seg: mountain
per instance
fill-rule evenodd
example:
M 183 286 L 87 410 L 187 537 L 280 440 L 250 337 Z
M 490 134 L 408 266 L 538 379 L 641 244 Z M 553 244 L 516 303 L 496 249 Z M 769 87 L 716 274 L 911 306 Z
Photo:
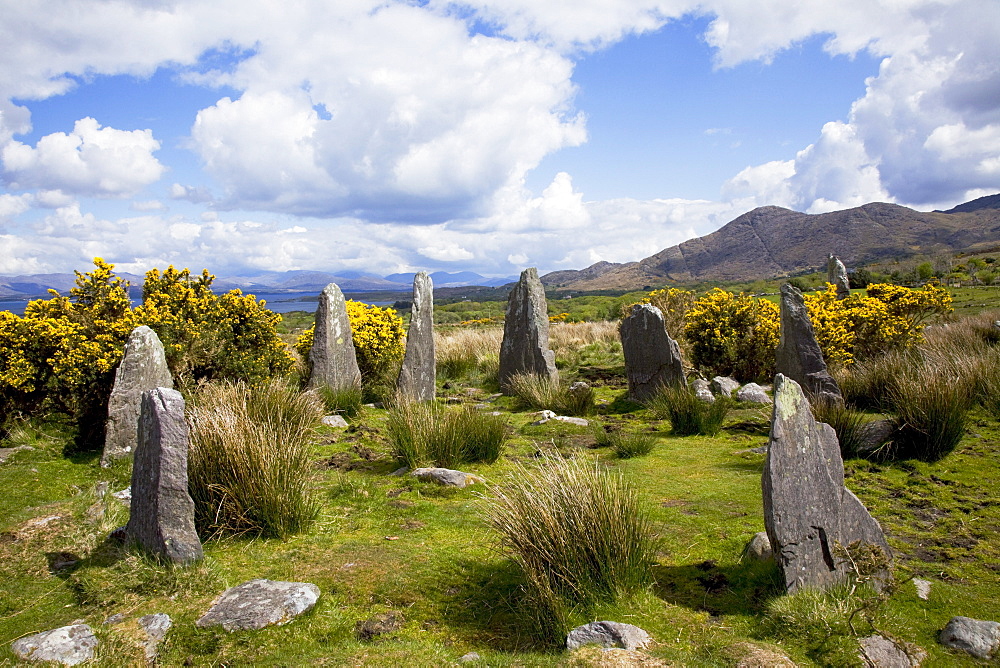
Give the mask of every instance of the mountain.
M 488 278 L 471 271 L 451 272 L 438 271 L 429 274 L 435 288 L 477 286 L 495 287 L 518 281 L 518 277 L 500 277 Z M 397 273 L 386 276 L 385 280 L 411 286 L 415 273 L 409 273 Z
M 838 255 L 849 267 L 885 259 L 938 252 L 952 252 L 1000 242 L 1000 207 L 985 205 L 966 210 L 961 204 L 950 212 L 919 212 L 896 204 L 870 203 L 859 207 L 822 214 L 806 214 L 775 206 L 760 207 L 740 216 L 713 233 L 668 248 L 640 261 L 618 265 L 599 263 L 578 272 L 552 272 L 541 279 L 551 287 L 575 290 L 631 290 L 662 285 L 668 282 L 744 281 L 788 275 L 825 267 L 828 253 Z
M 76 275 L 72 273 L 48 273 L 46 274 L 6 276 L 0 276 L 0 298 L 26 299 L 31 298 L 49 298 L 48 290 L 53 289 L 67 296 L 71 288 L 75 287 Z M 127 272 L 116 272 L 116 275 L 129 281 L 131 285 L 130 292 L 141 294 L 141 288 L 144 278 Z
M 1000 194 L 993 194 L 995 195 L 984 196 L 956 206 L 943 213 L 964 213 L 988 209 L 1000 209 Z

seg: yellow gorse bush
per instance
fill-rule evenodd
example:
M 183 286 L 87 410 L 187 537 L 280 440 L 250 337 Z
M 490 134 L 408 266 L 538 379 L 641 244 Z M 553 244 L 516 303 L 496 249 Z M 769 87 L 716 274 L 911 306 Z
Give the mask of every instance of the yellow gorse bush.
M 774 303 L 745 294 L 736 294 L 716 288 L 694 302 L 685 314 L 684 332 L 689 344 L 688 349 L 693 365 L 720 375 L 730 375 L 742 381 L 770 379 L 774 372 L 774 352 L 778 342 L 779 310 Z
M 380 307 L 353 300 L 346 300 L 346 308 L 359 367 L 363 380 L 373 379 L 391 368 L 401 360 L 405 351 L 405 336 L 402 319 L 392 307 Z M 314 337 L 314 327 L 310 327 L 297 338 L 295 347 L 302 357 L 308 360 Z

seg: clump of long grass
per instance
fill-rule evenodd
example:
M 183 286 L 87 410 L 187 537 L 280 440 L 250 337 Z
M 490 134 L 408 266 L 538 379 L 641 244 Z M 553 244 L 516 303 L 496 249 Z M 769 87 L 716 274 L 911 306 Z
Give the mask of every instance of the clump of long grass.
M 835 368 L 832 372 L 840 388 L 845 401 L 859 408 L 886 411 L 892 410 L 892 401 L 899 379 L 912 373 L 913 369 L 921 365 L 922 361 L 919 351 L 911 350 L 892 350 L 879 356 L 858 361 L 847 367 Z
M 285 383 L 277 380 L 253 387 L 242 383 L 218 383 L 204 386 L 195 398 L 191 412 L 192 436 L 188 462 L 189 490 L 194 501 L 196 527 L 203 538 L 246 533 L 282 539 L 306 529 L 318 513 L 318 503 L 313 496 L 310 451 L 315 429 L 323 412 L 321 404 L 313 394 L 299 392 Z
M 839 442 L 841 454 L 844 459 L 857 457 L 863 453 L 864 447 L 863 428 L 866 423 L 865 414 L 845 402 L 817 399 L 811 403 L 812 414 L 816 420 L 827 424 L 835 430 Z
M 669 419 L 673 434 L 682 436 L 698 434 L 712 436 L 717 435 L 732 405 L 732 400 L 726 397 L 717 397 L 713 403 L 705 402 L 698 398 L 692 389 L 686 386 L 663 386 L 644 403 L 658 419 Z
M 563 415 L 587 415 L 593 413 L 595 406 L 595 396 L 592 388 L 582 383 L 570 385 L 565 384 L 546 376 L 530 374 L 515 374 L 509 381 L 510 390 L 524 407 L 542 410 L 547 409 Z
M 360 387 L 355 386 L 338 388 L 327 385 L 322 385 L 316 388 L 316 392 L 326 410 L 330 413 L 341 414 L 348 418 L 354 418 L 360 413 L 363 402 L 363 392 Z
M 616 431 L 609 434 L 610 446 L 618 458 L 625 459 L 649 454 L 655 446 L 656 440 L 652 434 L 621 431 Z
M 952 451 L 958 444 L 964 434 L 972 401 L 969 383 L 964 379 L 939 368 L 926 366 L 923 373 L 905 377 L 899 380 L 892 399 L 896 411 L 898 431 L 892 442 L 888 455 L 895 459 L 918 459 L 924 461 L 937 461 Z
M 574 612 L 587 610 L 597 604 L 616 601 L 639 592 L 652 581 L 652 571 L 658 546 L 649 517 L 642 507 L 635 491 L 619 473 L 610 471 L 590 460 L 564 458 L 546 455 L 539 460 L 537 466 L 517 465 L 503 485 L 492 488 L 485 507 L 487 523 L 499 534 L 501 547 L 523 571 L 530 600 L 543 633 L 552 641 L 564 641 L 569 619 Z
M 442 467 L 451 467 L 468 462 L 495 462 L 501 455 L 509 435 L 509 424 L 506 418 L 479 411 L 469 406 L 449 408 L 434 403 L 400 402 L 389 411 L 387 429 L 394 455 L 400 463 L 412 469 L 427 463 Z
M 435 331 L 435 338 L 437 373 L 439 377 L 445 380 L 454 380 L 482 375 L 489 376 L 489 362 L 492 357 L 496 358 L 498 367 L 498 354 L 502 338 L 502 329 L 496 327 L 471 329 L 453 328 L 449 331 Z

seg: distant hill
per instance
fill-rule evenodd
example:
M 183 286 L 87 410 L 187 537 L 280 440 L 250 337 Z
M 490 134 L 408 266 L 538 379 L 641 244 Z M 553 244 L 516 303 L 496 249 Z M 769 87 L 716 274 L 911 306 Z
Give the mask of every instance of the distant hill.
M 1000 209 L 1000 194 L 993 194 L 995 195 L 984 196 L 956 206 L 943 213 L 964 213 L 978 211 L 985 209 Z
M 447 272 L 439 271 L 429 274 L 435 288 L 474 286 L 494 287 L 517 281 L 517 277 L 500 277 L 488 278 L 471 271 L 455 272 Z M 386 280 L 405 285 L 411 287 L 415 272 L 391 274 L 385 277 Z
M 828 253 L 838 255 L 849 267 L 880 260 L 917 254 L 971 249 L 1000 241 L 1000 194 L 968 203 L 973 209 L 963 209 L 964 204 L 948 212 L 923 213 L 899 205 L 878 203 L 822 214 L 806 214 L 775 206 L 760 207 L 740 216 L 713 233 L 665 249 L 643 260 L 619 265 L 599 263 L 578 272 L 562 271 L 546 274 L 541 280 L 550 287 L 577 291 L 594 290 L 631 290 L 673 282 L 744 281 L 788 275 L 824 267 Z

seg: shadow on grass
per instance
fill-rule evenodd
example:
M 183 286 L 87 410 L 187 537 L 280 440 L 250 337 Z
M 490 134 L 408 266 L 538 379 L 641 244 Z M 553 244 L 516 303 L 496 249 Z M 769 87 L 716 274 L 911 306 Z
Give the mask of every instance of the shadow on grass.
M 446 623 L 496 651 L 556 651 L 560 649 L 546 642 L 540 630 L 540 626 L 533 613 L 533 608 L 522 587 L 523 579 L 519 568 L 507 559 L 499 565 L 466 559 L 458 562 L 461 575 L 449 591 L 455 593 L 443 606 L 442 617 Z
M 762 612 L 768 601 L 784 594 L 779 571 L 773 561 L 761 562 L 754 561 L 722 566 L 710 560 L 698 563 L 675 566 L 658 566 L 654 568 L 654 593 L 662 600 L 697 611 L 704 611 L 714 616 L 731 615 L 756 615 Z

